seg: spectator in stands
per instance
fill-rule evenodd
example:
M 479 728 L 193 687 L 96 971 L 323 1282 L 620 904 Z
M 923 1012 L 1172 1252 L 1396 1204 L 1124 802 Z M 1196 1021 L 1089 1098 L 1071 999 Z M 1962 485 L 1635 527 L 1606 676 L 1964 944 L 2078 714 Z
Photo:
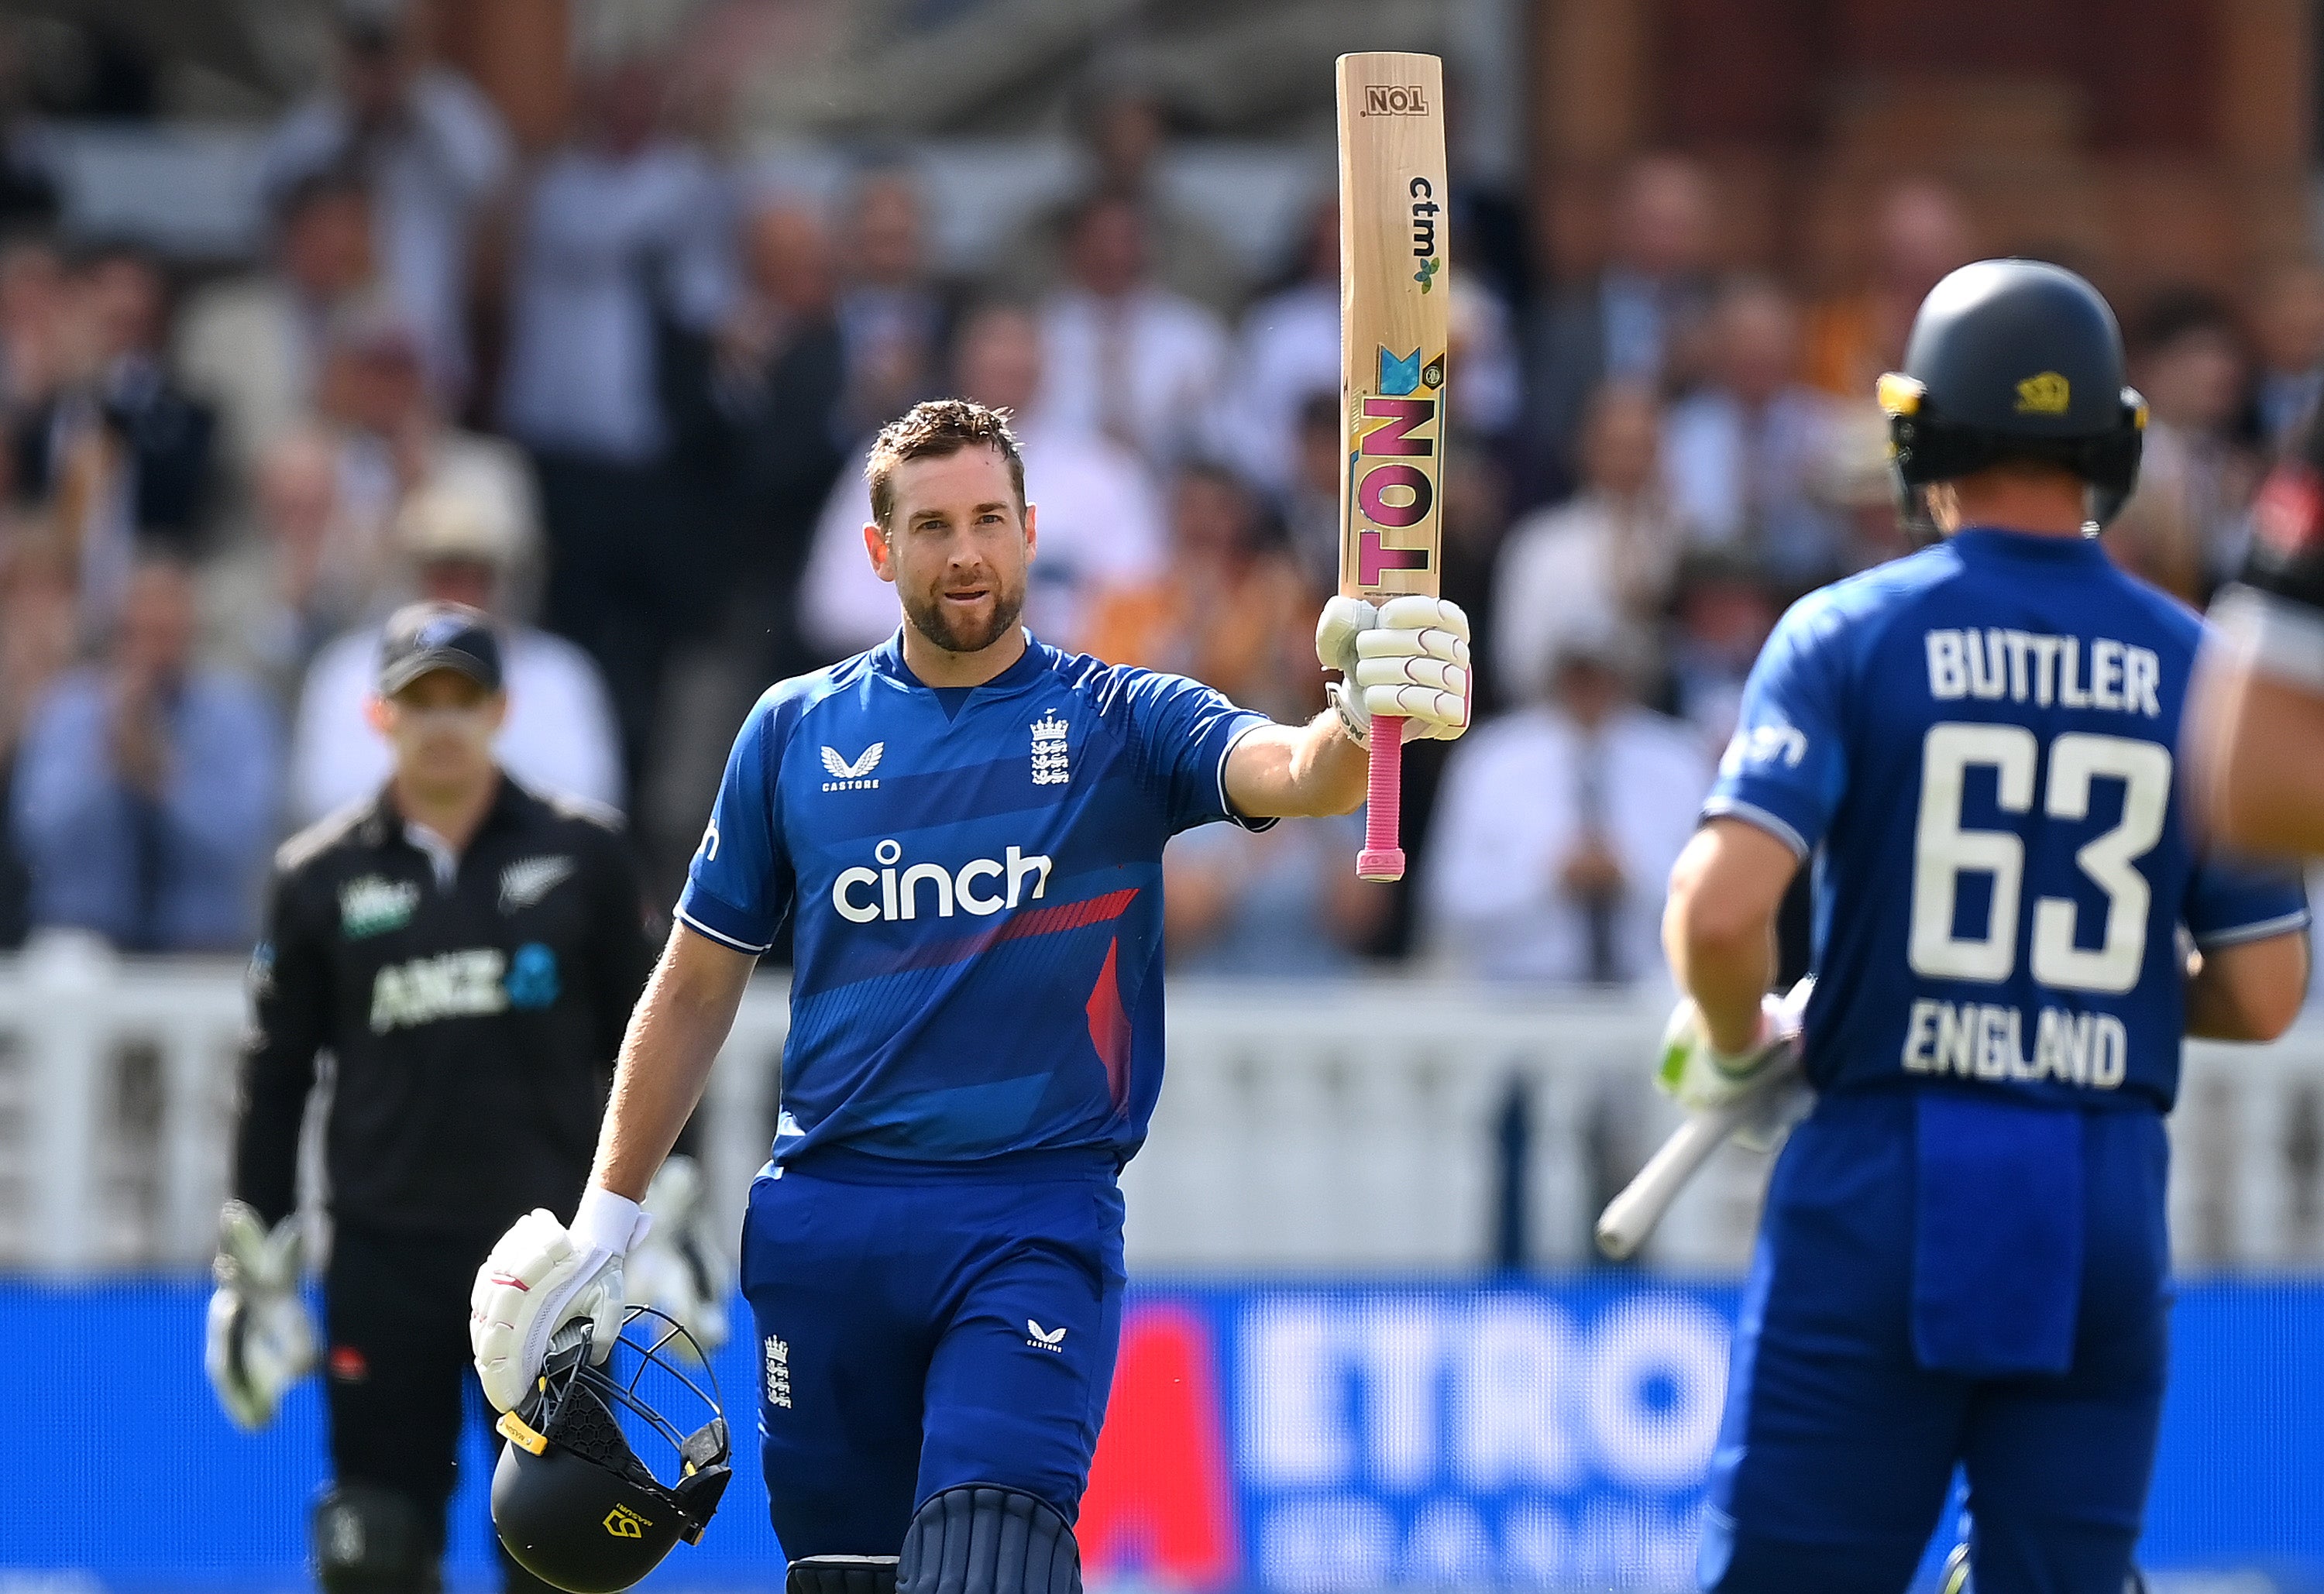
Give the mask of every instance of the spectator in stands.
M 1341 384 L 1340 345 L 1339 217 L 1335 195 L 1317 204 L 1302 231 L 1297 270 L 1287 283 L 1254 302 L 1240 322 L 1231 367 L 1234 375 L 1221 401 L 1232 419 L 1227 442 L 1239 466 L 1250 479 L 1273 493 L 1293 491 L 1299 479 L 1299 437 L 1304 405 L 1317 393 L 1331 395 L 1335 408 Z
M 1339 393 L 1336 385 L 1310 392 L 1298 407 L 1294 457 L 1295 474 L 1280 502 L 1293 556 L 1308 585 L 1318 592 L 1331 592 L 1337 587 L 1341 530 L 1339 512 L 1343 461 Z
M 1923 177 L 1895 182 L 1881 194 L 1875 207 L 1868 281 L 1858 290 L 1819 302 L 1807 316 L 1805 376 L 1810 383 L 1838 397 L 1869 404 L 1879 374 L 1902 368 L 1905 340 L 1923 299 L 1941 277 L 1978 257 L 1972 230 L 1958 197 L 1948 187 Z
M 810 667 L 794 628 L 801 573 L 807 561 L 818 513 L 848 461 L 856 433 L 846 417 L 847 341 L 835 311 L 831 244 L 819 218 L 804 208 L 777 205 L 757 209 L 743 224 L 744 285 L 736 309 L 721 336 L 719 392 L 724 413 L 732 430 L 733 539 L 727 559 L 748 631 L 767 633 L 747 669 L 755 686 Z
M 551 551 L 547 623 L 596 658 L 613 692 L 632 785 L 642 769 L 671 644 L 686 628 L 698 624 L 717 549 L 715 527 L 680 493 L 690 482 L 671 465 L 689 426 L 708 413 L 708 338 L 731 307 L 733 226 L 724 187 L 704 154 L 660 130 L 662 78 L 656 63 L 635 59 L 613 65 L 576 97 L 583 120 L 571 142 L 549 157 L 524 207 L 512 290 L 509 345 L 501 402 L 503 426 L 534 454 Z
M 1148 278 L 1148 222 L 1138 204 L 1120 196 L 1099 193 L 1079 206 L 1068 233 L 1067 280 L 1042 306 L 1045 378 L 1037 405 L 1046 423 L 1064 428 L 1102 432 L 1164 471 L 1207 447 L 1220 428 L 1215 410 L 1227 355 L 1225 328 L 1213 312 Z
M 1633 384 L 1602 388 L 1591 402 L 1579 449 L 1580 487 L 1563 505 L 1536 511 L 1515 526 L 1503 550 L 1493 595 L 1494 668 L 1504 704 L 1536 703 L 1550 692 L 1551 664 L 1570 637 L 1600 628 L 1609 615 L 1643 632 L 1656 625 L 1668 603 L 1687 533 L 1672 511 L 1662 481 L 1658 453 L 1661 413 L 1651 391 Z
M 66 295 L 65 273 L 57 250 L 43 233 L 19 233 L 0 238 L 0 419 L 13 434 L 18 417 L 45 401 L 53 389 L 62 360 Z
M 619 810 L 623 795 L 619 739 L 604 682 L 586 653 L 563 640 L 520 622 L 508 613 L 509 587 L 530 549 L 521 530 L 493 501 L 447 485 L 421 490 L 405 503 L 396 523 L 396 546 L 413 573 L 412 589 L 422 600 L 462 604 L 492 615 L 501 645 L 509 709 L 494 749 L 501 765 L 532 791 L 578 797 Z M 382 635 L 376 622 L 340 636 L 318 655 L 300 695 L 290 755 L 290 805 L 293 822 L 301 825 L 375 795 L 389 773 L 392 751 L 368 726 L 362 707 L 374 689 Z
M 190 299 L 180 318 L 173 360 L 180 381 L 217 411 L 226 451 L 245 483 L 274 441 L 310 419 L 315 408 L 327 329 L 334 314 L 371 283 L 374 267 L 370 190 L 352 170 L 327 170 L 293 182 L 276 200 L 272 261 L 264 269 L 214 285 Z
M 0 23 L 0 230 L 25 227 L 45 228 L 55 225 L 61 207 L 49 149 L 35 107 L 21 22 Z
M 1157 286 L 1225 315 L 1240 303 L 1244 285 L 1240 265 L 1204 215 L 1168 194 L 1158 165 L 1167 135 L 1164 104 L 1154 93 L 1141 86 L 1118 81 L 1099 85 L 1077 107 L 1075 129 L 1084 146 L 1084 193 L 1106 195 L 1123 201 L 1137 213 L 1152 252 L 1151 272 Z M 1040 214 L 1009 247 L 1003 281 L 1014 292 L 1045 293 L 1077 274 L 1074 260 L 1084 204 L 1066 204 Z
M 955 291 L 932 276 L 926 257 L 925 222 L 918 186 L 904 168 L 885 166 L 866 173 L 855 187 L 844 231 L 837 314 L 845 352 L 844 437 L 867 436 L 923 398 L 935 396 L 943 378 L 943 364 L 958 309 Z
M 10 808 L 15 843 L 29 865 L 32 925 L 91 929 L 132 952 L 239 951 L 248 947 L 256 926 L 259 891 L 276 835 L 281 748 L 275 714 L 258 687 L 235 675 L 198 666 L 193 657 L 197 622 L 193 577 L 171 557 L 149 553 L 131 570 L 115 631 L 104 661 L 61 677 L 34 711 L 20 751 Z
M 1174 837 L 1163 855 L 1166 947 L 1171 973 L 1227 978 L 1298 979 L 1349 976 L 1360 971 L 1361 956 L 1389 908 L 1390 895 L 1356 878 L 1351 861 L 1363 844 L 1363 825 L 1356 816 L 1338 817 L 1255 832 L 1227 825 L 1200 827 Z
M 1185 674 L 1217 688 L 1237 703 L 1285 721 L 1302 721 L 1323 705 L 1323 682 L 1311 643 L 1313 628 L 1297 618 L 1314 608 L 1314 596 L 1258 494 L 1229 468 L 1196 463 L 1181 469 L 1171 493 L 1167 546 L 1160 572 L 1145 579 L 1111 587 L 1096 604 L 1085 650 L 1107 660 Z
M 419 330 L 399 308 L 383 297 L 370 297 L 342 307 L 328 329 L 318 405 L 337 443 L 337 504 L 319 557 L 318 580 L 349 620 L 379 619 L 404 597 L 392 530 L 405 499 L 429 486 L 449 486 L 492 502 L 493 512 L 517 527 L 529 559 L 538 557 L 540 515 L 531 466 L 521 449 L 503 440 L 447 423 L 428 384 Z
M 1639 640 L 1610 623 L 1593 632 L 1569 635 L 1555 665 L 1552 699 L 1479 725 L 1452 750 L 1431 829 L 1429 865 L 1419 884 L 1423 944 L 1447 966 L 1467 975 L 1562 985 L 1628 983 L 1660 971 L 1659 919 L 1668 871 L 1694 827 L 1712 767 L 1692 729 L 1638 707 L 1630 692 Z
M 1447 274 L 1450 308 L 1448 337 L 1451 368 L 1459 373 L 1462 385 L 1457 419 L 1463 429 L 1497 447 L 1518 428 L 1524 398 L 1522 373 L 1509 307 L 1480 274 L 1465 273 L 1455 268 Z
M 1563 496 L 1575 480 L 1576 453 L 1589 395 L 1609 382 L 1666 389 L 1688 371 L 1688 343 L 1708 310 L 1712 290 L 1710 272 L 1713 225 L 1711 190 L 1705 175 L 1693 162 L 1670 154 L 1647 154 L 1635 161 L 1621 177 L 1612 207 L 1609 259 L 1598 274 L 1559 293 L 1544 307 L 1528 338 L 1530 412 L 1525 428 L 1530 476 L 1522 485 L 1523 502 L 1537 502 Z
M 54 682 L 73 662 L 78 631 L 73 571 L 55 541 L 34 528 L 17 526 L 0 535 L 0 816 L 8 814 L 18 752 L 34 711 Z M 30 879 L 10 825 L 0 823 L 0 948 L 20 945 L 29 926 Z
M 1735 731 L 1745 680 L 1780 614 L 1778 597 L 1752 561 L 1731 549 L 1706 549 L 1692 553 L 1678 568 L 1667 655 L 1671 701 L 1678 716 L 1697 730 L 1702 748 L 1714 756 L 1723 750 Z
M 385 601 L 374 567 L 346 564 L 342 552 L 359 541 L 344 520 L 338 441 L 322 429 L 309 426 L 285 432 L 270 444 L 258 460 L 252 484 L 252 535 L 204 564 L 201 573 L 208 657 L 224 659 L 272 688 L 287 711 L 320 646 Z
M 2251 395 L 2260 435 L 2268 455 L 2278 455 L 2310 417 L 2324 389 L 2324 266 L 2308 258 L 2280 263 L 2263 276 L 2254 297 L 2250 320 L 2256 369 Z
M 180 392 L 161 361 L 169 289 L 155 259 L 127 245 L 101 245 L 74 263 L 57 309 L 56 350 L 48 392 L 16 418 L 14 447 L 17 491 L 48 504 L 47 517 L 77 557 L 84 621 L 98 628 L 110 622 L 121 601 L 138 540 L 159 540 L 187 556 L 198 542 L 211 469 L 216 419 L 208 408 Z
M 1471 658 L 1476 671 L 1471 717 L 1480 718 L 1496 712 L 1506 701 L 1499 690 L 1494 663 L 1497 613 L 1493 596 L 1498 568 L 1511 526 L 1509 477 L 1497 450 L 1462 424 L 1455 411 L 1443 445 L 1440 594 L 1459 604 L 1471 622 Z M 1420 757 L 1442 757 L 1452 743 L 1434 743 Z
M 2148 536 L 2111 539 L 2144 575 L 2172 586 L 2191 579 L 2190 601 L 2201 604 L 2239 568 L 2248 539 L 2247 512 L 2263 465 L 2248 426 L 2249 356 L 2236 321 L 2225 304 L 2200 290 L 2179 290 L 2159 295 L 2135 329 L 2133 380 L 2151 406 L 2133 526 L 2155 517 Z
M 379 262 L 396 299 L 414 319 L 429 377 L 439 399 L 462 398 L 471 372 L 466 334 L 468 266 L 473 226 L 510 174 L 513 152 L 507 130 L 491 102 L 461 75 L 441 65 L 422 63 L 411 0 L 341 0 L 337 83 L 292 109 L 272 133 L 263 158 L 263 181 L 277 195 L 318 172 L 346 169 L 361 172 L 377 199 Z
M 1700 543 L 1738 547 L 1761 563 L 1778 583 L 1800 591 L 1829 578 L 1840 566 L 1844 528 L 1817 490 L 1838 434 L 1839 402 L 1799 380 L 1799 317 L 1787 293 L 1767 279 L 1745 278 L 1723 288 L 1713 309 L 1707 336 L 1705 382 L 1671 406 L 1665 419 L 1661 447 L 1665 484 L 1674 511 Z
M 1034 400 L 1041 382 L 1043 352 L 1040 325 L 1028 309 L 996 300 L 969 313 L 961 325 L 954 382 L 963 397 L 1014 412 L 1038 545 L 1029 576 L 1025 620 L 1041 640 L 1069 649 L 1092 647 L 1108 594 L 1143 589 L 1157 579 L 1164 554 L 1164 512 L 1151 478 L 1139 456 L 1101 434 L 1055 424 Z M 806 641 L 824 658 L 837 658 L 875 644 L 895 631 L 900 617 L 894 591 L 871 569 L 862 537 L 871 515 L 868 489 L 860 470 L 838 477 L 820 517 L 801 594 L 799 622 Z

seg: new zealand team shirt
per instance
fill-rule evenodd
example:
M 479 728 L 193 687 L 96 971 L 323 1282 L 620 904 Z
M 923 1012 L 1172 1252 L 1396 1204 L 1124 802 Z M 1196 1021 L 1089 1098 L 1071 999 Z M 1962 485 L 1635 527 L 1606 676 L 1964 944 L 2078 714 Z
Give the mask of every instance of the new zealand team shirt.
M 1037 643 L 1001 676 L 973 688 L 931 688 L 915 678 L 901 657 L 900 634 L 868 653 L 770 689 L 739 734 L 678 913 L 697 933 L 746 953 L 766 950 L 787 913 L 794 917 L 795 964 L 775 1160 L 836 1145 L 907 1162 L 952 1162 L 1049 1150 L 1093 1149 L 1127 1158 L 1143 1139 L 1162 1073 L 1162 848 L 1176 831 L 1235 815 L 1224 793 L 1224 762 L 1235 741 L 1268 720 L 1185 678 L 1108 664 Z
M 1738 723 L 1705 811 L 1752 822 L 1816 861 L 1814 926 L 1818 981 L 1807 1014 L 1807 1069 L 1824 1091 L 1905 1082 L 1959 1082 L 2080 1105 L 2172 1104 L 2184 1023 L 2181 926 L 2201 948 L 2286 934 L 2309 921 L 2298 882 L 2199 857 L 2187 833 L 2174 759 L 2200 622 L 2190 611 L 2116 570 L 2096 541 L 1970 529 L 1922 552 L 1810 595 L 1788 612 L 1754 667 Z

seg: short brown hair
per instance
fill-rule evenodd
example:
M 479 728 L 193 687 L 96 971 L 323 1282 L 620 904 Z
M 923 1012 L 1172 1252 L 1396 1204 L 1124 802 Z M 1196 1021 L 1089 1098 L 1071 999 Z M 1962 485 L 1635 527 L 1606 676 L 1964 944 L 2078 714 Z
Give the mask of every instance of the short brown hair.
M 874 521 L 885 530 L 894 507 L 892 475 L 898 465 L 923 457 L 945 457 L 970 447 L 983 446 L 995 449 L 1005 459 L 1021 516 L 1025 504 L 1023 464 L 1008 411 L 958 399 L 924 400 L 881 429 L 872 446 L 864 468 Z

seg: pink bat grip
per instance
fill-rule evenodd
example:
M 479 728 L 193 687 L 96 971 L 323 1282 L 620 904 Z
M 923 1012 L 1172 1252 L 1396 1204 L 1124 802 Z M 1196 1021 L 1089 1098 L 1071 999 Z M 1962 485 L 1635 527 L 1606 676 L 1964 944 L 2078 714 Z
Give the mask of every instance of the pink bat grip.
M 1357 861 L 1356 871 L 1360 880 L 1386 882 L 1401 880 L 1405 868 L 1405 855 L 1399 844 L 1400 775 L 1403 717 L 1375 715 L 1371 725 L 1367 802 L 1367 840 Z

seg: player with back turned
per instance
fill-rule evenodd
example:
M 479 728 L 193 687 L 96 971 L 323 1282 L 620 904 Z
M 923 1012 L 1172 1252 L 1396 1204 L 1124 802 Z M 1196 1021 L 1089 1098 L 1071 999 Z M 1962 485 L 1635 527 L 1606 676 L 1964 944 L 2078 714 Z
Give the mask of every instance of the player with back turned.
M 1370 715 L 1403 714 L 1406 736 L 1457 736 L 1468 722 L 1467 624 L 1455 605 L 1416 594 L 1379 606 L 1334 597 L 1318 624 L 1318 654 L 1348 674 L 1333 708 L 1303 727 L 1277 726 L 1190 680 L 1066 654 L 1032 640 L 1018 622 L 1039 528 L 1005 418 L 960 400 L 923 402 L 881 433 L 866 465 L 874 519 L 862 532 L 869 562 L 899 590 L 903 627 L 870 652 L 770 689 L 741 731 L 661 960 L 630 1028 L 589 1190 L 570 1228 L 536 1212 L 505 1236 L 476 1282 L 472 1338 L 487 1395 L 505 1407 L 527 1397 L 551 1334 L 576 1317 L 610 1340 L 624 1254 L 641 1228 L 635 1199 L 696 1101 L 756 960 L 789 918 L 796 960 L 773 1159 L 753 1185 L 742 1241 L 742 1286 L 756 1322 L 764 1475 L 793 1594 L 962 1587 L 1045 1594 L 1078 1580 L 1073 1528 L 1111 1384 L 1123 1295 L 1120 1167 L 1140 1145 L 1162 1081 L 1161 849 L 1193 825 L 1351 812 L 1363 797 Z
M 2036 262 L 1984 261 L 1946 277 L 1920 309 L 1904 371 L 1880 384 L 1908 507 L 1946 536 L 1936 546 L 1803 599 L 1766 644 L 1701 829 L 1674 870 L 1665 941 L 1687 1000 L 1675 1024 L 1682 1101 L 1709 1110 L 1781 1067 L 1772 923 L 1794 872 L 1815 857 L 1815 981 L 1801 1047 L 1817 1100 L 1775 1165 L 1745 1300 L 1701 1550 L 1706 1589 L 1901 1594 L 1963 1466 L 1970 1487 L 1970 1557 L 1978 1594 L 2120 1594 L 2140 1527 L 2162 1405 L 2168 1302 L 2164 1132 L 2184 1035 L 2264 1040 L 2292 1021 L 2305 987 L 2307 910 L 2298 884 L 2200 856 L 2189 835 L 2173 758 L 2201 624 L 2191 612 L 2117 571 L 2085 528 L 2108 518 L 2135 483 L 2144 405 L 2125 386 L 2118 330 L 2102 299 L 2076 275 Z

